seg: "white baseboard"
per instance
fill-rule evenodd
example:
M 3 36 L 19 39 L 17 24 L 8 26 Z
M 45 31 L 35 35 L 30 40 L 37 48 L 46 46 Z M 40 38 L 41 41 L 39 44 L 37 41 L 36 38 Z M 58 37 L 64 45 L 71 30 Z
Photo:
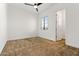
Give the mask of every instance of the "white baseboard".
M 55 41 L 57 41 L 53 38 L 52 38 L 41 36 L 37 36 L 40 37 L 50 40 Z
M 10 38 L 7 40 L 17 40 L 26 38 L 35 37 L 37 36 L 25 36 L 23 37 L 22 37 Z
M 71 46 L 75 48 L 79 48 L 79 42 L 75 42 L 69 41 L 66 40 L 66 45 Z

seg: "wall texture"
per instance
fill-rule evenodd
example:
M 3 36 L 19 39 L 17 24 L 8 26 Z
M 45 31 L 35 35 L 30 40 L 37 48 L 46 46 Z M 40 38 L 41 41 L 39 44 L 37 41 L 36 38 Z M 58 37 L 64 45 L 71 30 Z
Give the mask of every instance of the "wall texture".
M 36 32 L 37 28 L 37 23 L 36 14 L 28 11 L 24 9 L 21 8 L 8 5 L 8 39 L 11 40 L 18 39 L 31 37 L 35 37 L 37 34 L 37 30 Z
M 7 40 L 7 11 L 6 13 L 7 9 L 7 5 L 5 4 L 0 4 L 0 54 L 1 52 L 4 47 Z

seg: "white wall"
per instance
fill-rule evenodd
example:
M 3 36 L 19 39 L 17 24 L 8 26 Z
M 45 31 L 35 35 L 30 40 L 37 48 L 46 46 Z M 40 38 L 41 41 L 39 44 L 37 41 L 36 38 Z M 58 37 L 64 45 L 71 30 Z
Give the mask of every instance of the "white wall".
M 1 52 L 4 47 L 7 40 L 7 34 L 6 36 L 7 32 L 7 19 L 6 21 L 7 17 L 6 14 L 7 16 L 6 10 L 7 12 L 6 5 L 7 4 L 0 4 L 0 54 Z
M 36 14 L 33 13 L 26 10 L 22 8 L 17 7 L 9 5 L 8 6 L 8 39 L 11 40 L 18 39 L 31 37 L 35 37 L 37 34 L 37 30 L 36 32 L 37 28 L 37 23 Z
M 66 26 L 67 24 L 67 30 L 66 28 L 67 32 L 67 37 L 66 44 L 70 45 L 71 46 L 79 48 L 79 4 L 71 4 L 68 9 L 67 14 L 67 22 Z
M 39 15 L 39 29 L 38 28 L 39 36 L 45 38 L 55 41 L 56 41 L 55 38 L 55 34 L 56 36 L 55 31 L 56 27 L 55 29 L 56 25 L 56 13 L 57 11 L 65 8 L 65 4 L 64 6 L 61 4 L 56 4 L 52 6 L 51 4 L 52 7 L 50 7 L 46 10 L 41 12 Z M 49 20 L 48 24 L 49 22 L 48 26 L 48 30 L 42 30 L 40 29 L 41 27 L 41 21 L 42 17 L 45 17 L 43 16 L 48 16 L 48 22 Z
M 66 3 L 68 4 L 56 4 L 50 8 L 45 11 L 42 11 L 39 16 L 40 16 L 39 19 L 39 27 L 38 32 L 39 30 L 39 36 L 43 37 L 48 39 L 55 40 L 55 26 L 56 16 L 56 12 L 59 10 L 65 9 L 66 11 L 66 37 L 65 35 L 66 39 L 66 44 L 71 46 L 79 48 L 79 35 L 78 37 L 79 33 L 79 4 L 70 4 Z M 49 30 L 45 31 L 40 29 L 41 21 L 40 22 L 42 16 L 43 17 L 44 16 L 48 16 L 49 18 Z
M 52 40 L 56 39 L 55 38 L 55 18 L 51 17 L 55 15 L 54 13 L 53 13 L 49 10 L 47 10 L 47 11 L 39 14 L 39 30 L 38 28 L 39 35 L 38 36 Z M 42 17 L 45 17 L 43 16 L 48 16 L 48 24 L 49 22 L 48 26 L 48 30 L 43 30 L 41 29 Z

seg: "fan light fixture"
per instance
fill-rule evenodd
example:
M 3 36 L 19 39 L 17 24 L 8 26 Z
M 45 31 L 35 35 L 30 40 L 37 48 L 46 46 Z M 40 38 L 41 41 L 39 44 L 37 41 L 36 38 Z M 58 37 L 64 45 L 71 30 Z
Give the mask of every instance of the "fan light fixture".
M 34 8 L 38 8 L 36 4 L 34 7 Z
M 35 4 L 24 3 L 26 5 L 33 6 L 33 8 L 35 8 L 38 13 L 38 6 L 42 4 L 43 3 L 33 3 Z

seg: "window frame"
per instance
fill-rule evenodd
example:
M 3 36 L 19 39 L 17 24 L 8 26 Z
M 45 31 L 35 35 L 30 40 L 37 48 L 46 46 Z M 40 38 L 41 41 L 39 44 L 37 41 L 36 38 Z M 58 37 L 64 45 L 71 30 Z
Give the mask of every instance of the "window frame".
M 43 18 L 42 16 L 42 30 L 48 30 L 48 16 L 44 16 Z

